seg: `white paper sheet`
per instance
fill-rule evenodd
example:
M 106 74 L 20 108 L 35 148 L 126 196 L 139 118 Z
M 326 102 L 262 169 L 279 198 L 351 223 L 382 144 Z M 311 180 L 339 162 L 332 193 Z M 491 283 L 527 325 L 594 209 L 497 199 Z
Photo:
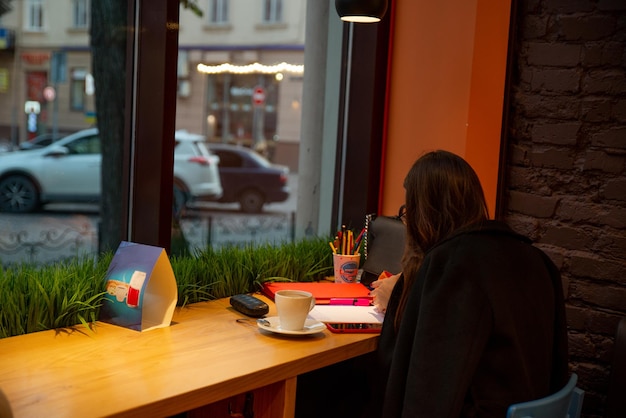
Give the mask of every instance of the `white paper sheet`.
M 326 323 L 382 323 L 384 318 L 384 314 L 377 312 L 374 306 L 362 306 L 340 305 L 316 305 L 309 314 L 310 317 L 318 321 Z

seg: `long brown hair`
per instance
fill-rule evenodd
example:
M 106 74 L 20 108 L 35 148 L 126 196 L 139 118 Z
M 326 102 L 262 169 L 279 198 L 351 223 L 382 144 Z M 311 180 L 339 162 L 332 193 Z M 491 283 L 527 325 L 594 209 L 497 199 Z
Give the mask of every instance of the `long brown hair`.
M 405 250 L 403 257 L 404 286 L 395 319 L 397 327 L 402 315 L 410 289 L 416 276 L 424 254 L 435 245 L 460 228 L 488 219 L 489 215 L 482 188 L 476 173 L 466 161 L 457 155 L 447 151 L 440 150 L 426 153 L 415 162 L 404 180 L 406 213 L 405 219 L 407 231 Z

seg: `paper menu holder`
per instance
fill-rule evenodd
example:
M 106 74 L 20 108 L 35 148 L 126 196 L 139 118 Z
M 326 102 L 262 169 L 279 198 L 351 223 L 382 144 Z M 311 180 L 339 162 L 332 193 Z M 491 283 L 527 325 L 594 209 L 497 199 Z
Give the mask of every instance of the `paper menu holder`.
M 106 292 L 100 312 L 98 320 L 136 330 L 142 331 L 169 326 L 177 303 L 177 286 L 174 274 L 168 257 L 163 248 L 123 241 L 118 247 L 110 264 L 105 279 Z

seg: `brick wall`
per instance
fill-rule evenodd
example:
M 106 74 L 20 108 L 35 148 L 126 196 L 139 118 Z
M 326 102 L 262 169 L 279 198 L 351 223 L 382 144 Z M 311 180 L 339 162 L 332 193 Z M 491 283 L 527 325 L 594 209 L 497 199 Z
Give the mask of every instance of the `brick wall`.
M 507 135 L 507 160 L 505 217 L 512 227 L 531 238 L 550 255 L 562 272 L 568 317 L 571 369 L 579 375 L 579 386 L 586 391 L 583 412 L 584 417 L 602 417 L 605 412 L 613 343 L 617 323 L 626 312 L 626 0 L 518 0 L 515 30 L 514 55 Z

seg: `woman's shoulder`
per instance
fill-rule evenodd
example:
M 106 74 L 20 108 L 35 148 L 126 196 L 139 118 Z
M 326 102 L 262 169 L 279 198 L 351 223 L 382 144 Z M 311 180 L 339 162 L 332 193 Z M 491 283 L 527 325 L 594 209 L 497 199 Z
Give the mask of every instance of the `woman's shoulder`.
M 458 244 L 459 242 L 469 238 L 469 241 L 476 243 L 479 239 L 483 238 L 491 241 L 498 238 L 515 240 L 525 244 L 532 244 L 532 242 L 529 238 L 514 231 L 509 225 L 504 222 L 495 220 L 488 220 L 473 224 L 460 228 L 455 231 L 448 237 L 440 242 L 437 246 L 447 244 L 451 242 Z

